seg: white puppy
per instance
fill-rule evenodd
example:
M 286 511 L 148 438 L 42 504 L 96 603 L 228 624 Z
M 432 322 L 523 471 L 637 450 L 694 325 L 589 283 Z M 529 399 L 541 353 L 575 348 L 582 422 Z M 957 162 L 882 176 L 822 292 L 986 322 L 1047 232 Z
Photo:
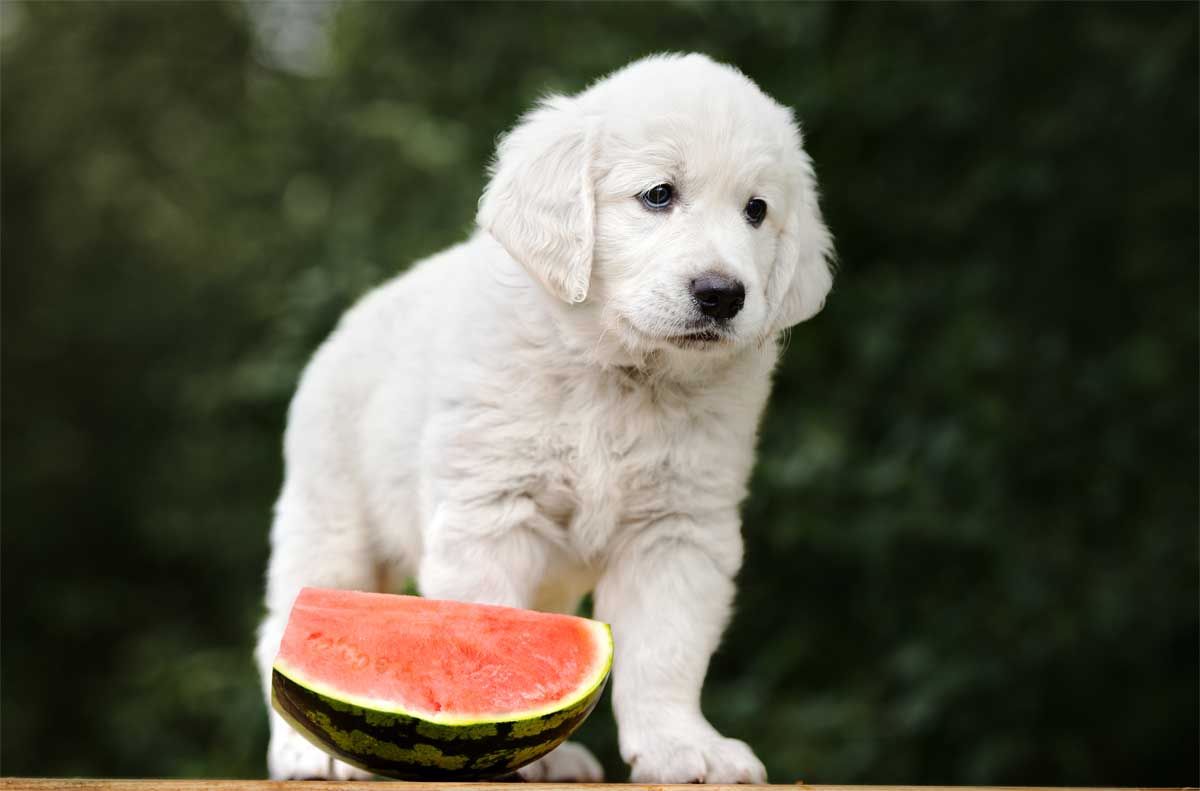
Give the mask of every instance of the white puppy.
M 303 585 L 368 590 L 415 577 L 424 596 L 571 612 L 585 593 L 594 591 L 594 616 L 612 625 L 616 649 L 612 690 L 621 753 L 637 782 L 765 782 L 765 768 L 744 743 L 721 736 L 700 713 L 700 694 L 708 663 L 729 618 L 742 552 L 739 517 L 781 331 L 819 312 L 831 285 L 830 240 L 818 208 L 813 172 L 792 115 L 738 71 L 698 55 L 663 55 L 639 60 L 572 97 L 550 96 L 502 140 L 478 214 L 478 233 L 372 292 L 347 314 L 307 367 L 291 407 L 285 443 L 286 479 L 276 508 L 266 602 L 257 655 L 265 685 L 294 596 Z M 269 764 L 271 777 L 356 777 L 362 774 L 324 756 L 273 714 Z M 568 743 L 521 773 L 529 780 L 600 780 L 600 765 L 582 747 Z

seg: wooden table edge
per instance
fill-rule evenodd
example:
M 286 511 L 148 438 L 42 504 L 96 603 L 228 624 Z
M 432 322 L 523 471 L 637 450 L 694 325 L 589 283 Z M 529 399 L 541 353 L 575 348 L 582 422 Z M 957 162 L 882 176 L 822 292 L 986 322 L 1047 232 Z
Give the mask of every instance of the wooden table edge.
M 372 783 L 350 782 L 324 781 L 287 781 L 220 779 L 204 780 L 152 779 L 44 778 L 0 777 L 0 788 L 4 791 L 49 791 L 54 788 L 69 791 L 150 791 L 155 788 L 170 791 L 328 791 L 368 791 Z M 704 787 L 713 791 L 778 791 L 782 789 L 809 791 L 1197 791 L 1188 787 L 1159 788 L 1145 787 L 970 786 L 854 785 L 837 785 L 796 783 L 769 785 L 709 785 Z M 652 785 L 621 783 L 438 783 L 404 782 L 404 791 L 533 791 L 696 791 L 696 785 Z

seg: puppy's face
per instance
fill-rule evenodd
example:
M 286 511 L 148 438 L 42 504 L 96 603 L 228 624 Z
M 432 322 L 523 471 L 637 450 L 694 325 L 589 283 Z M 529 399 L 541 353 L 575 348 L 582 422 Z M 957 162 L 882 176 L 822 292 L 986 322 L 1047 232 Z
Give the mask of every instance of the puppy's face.
M 551 98 L 527 118 L 502 142 L 492 180 L 481 202 L 480 221 L 526 269 L 581 316 L 589 317 L 594 333 L 618 339 L 624 350 L 639 354 L 649 351 L 718 354 L 756 343 L 818 312 L 830 287 L 829 237 L 818 212 L 812 169 L 789 111 L 770 99 L 740 72 L 694 55 L 649 57 L 611 75 L 575 98 Z

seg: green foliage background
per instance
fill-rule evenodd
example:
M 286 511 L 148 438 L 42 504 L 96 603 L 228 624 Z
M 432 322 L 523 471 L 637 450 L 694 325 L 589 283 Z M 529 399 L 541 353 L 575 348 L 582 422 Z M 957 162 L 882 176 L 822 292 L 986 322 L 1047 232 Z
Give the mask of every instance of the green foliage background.
M 748 552 L 738 613 L 710 674 L 704 707 L 720 728 L 755 745 L 776 782 L 1198 785 L 1198 195 L 1197 4 L 345 4 L 332 16 L 329 57 L 315 73 L 292 72 L 273 61 L 246 3 L 4 3 L 2 44 L 3 306 L 3 773 L 26 775 L 262 776 L 267 722 L 250 659 L 286 405 L 303 363 L 343 310 L 369 287 L 467 233 L 494 138 L 545 89 L 572 90 L 649 51 L 693 48 L 737 64 L 803 118 L 842 263 L 826 312 L 793 333 L 762 434 L 760 461 L 745 512 Z M 607 710 L 583 731 L 616 778 L 624 778 Z

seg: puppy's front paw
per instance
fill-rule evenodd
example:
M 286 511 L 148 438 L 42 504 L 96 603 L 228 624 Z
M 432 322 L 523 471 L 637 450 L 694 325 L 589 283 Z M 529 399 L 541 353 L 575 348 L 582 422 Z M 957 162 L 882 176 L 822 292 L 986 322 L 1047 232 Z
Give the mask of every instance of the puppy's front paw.
M 631 782 L 645 784 L 706 783 L 711 784 L 728 784 L 741 783 L 762 784 L 766 782 L 766 769 L 744 742 L 713 734 L 695 738 L 674 738 L 670 736 L 657 737 L 633 750 Z
M 268 753 L 268 773 L 272 780 L 369 780 L 374 776 L 370 773 L 336 760 L 309 742 L 285 724 L 271 735 Z
M 601 782 L 603 778 L 603 769 L 597 759 L 583 746 L 574 742 L 565 742 L 540 759 L 518 770 L 520 777 L 527 782 Z

